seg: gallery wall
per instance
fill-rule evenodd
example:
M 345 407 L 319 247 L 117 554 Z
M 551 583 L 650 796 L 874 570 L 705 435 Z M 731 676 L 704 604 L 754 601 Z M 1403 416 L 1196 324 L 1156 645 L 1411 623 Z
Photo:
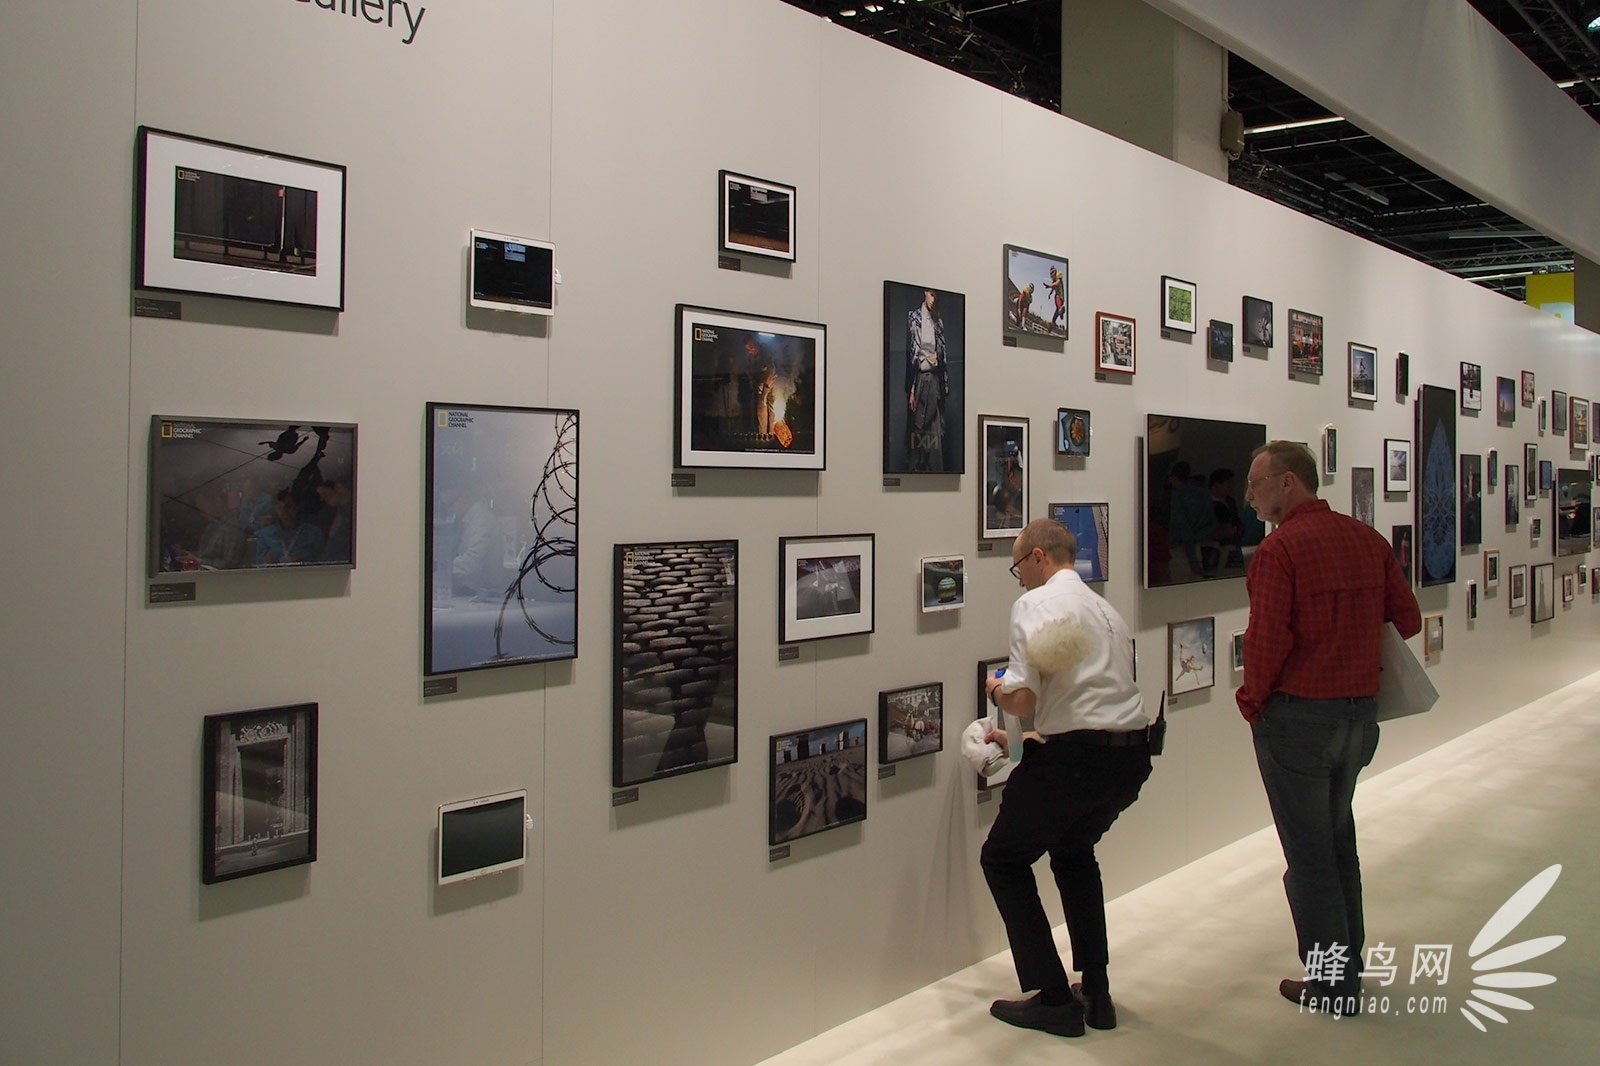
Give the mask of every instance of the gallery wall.
M 979 543 L 979 413 L 1031 420 L 1033 515 L 1051 501 L 1109 501 L 1113 541 L 1106 595 L 1136 628 L 1146 698 L 1162 689 L 1167 621 L 1214 614 L 1219 636 L 1246 624 L 1241 581 L 1142 591 L 1137 564 L 1137 437 L 1147 412 L 1265 421 L 1270 436 L 1316 441 L 1329 422 L 1341 431 L 1341 468 L 1322 495 L 1347 510 L 1350 466 L 1378 466 L 1381 438 L 1411 436 L 1411 409 L 1390 386 L 1396 352 L 1410 353 L 1412 382 L 1454 386 L 1462 358 L 1494 377 L 1535 369 L 1541 389 L 1600 396 L 1596 337 L 777 3 L 597 4 L 517 0 L 429 8 L 415 36 L 310 4 L 232 5 L 144 0 L 89 26 L 60 13 L 3 14 L 5 88 L 31 84 L 34 107 L 6 117 L 6 176 L 45 190 L 36 210 L 4 212 L 6 247 L 30 247 L 33 265 L 2 298 L 21 360 L 7 360 L 5 436 L 16 498 L 50 500 L 51 523 L 5 517 L 7 558 L 72 559 L 72 567 L 7 571 L 7 613 L 33 622 L 6 640 L 9 689 L 37 713 L 7 716 L 26 749 L 6 751 L 5 796 L 34 817 L 5 820 L 7 853 L 51 857 L 5 875 L 22 965 L 5 965 L 0 1030 L 21 1061 L 143 1064 L 195 1060 L 224 1045 L 238 1062 L 280 1061 L 281 1040 L 238 1040 L 242 1022 L 278 1021 L 301 1062 L 751 1063 L 1004 947 L 976 858 L 993 813 L 953 746 L 869 781 L 867 821 L 796 842 L 789 857 L 768 861 L 768 735 L 874 713 L 879 690 L 942 680 L 950 737 L 975 711 L 975 662 L 1004 652 L 1010 542 Z M 574 661 L 461 674 L 456 695 L 422 694 L 424 404 L 431 400 L 580 409 L 579 655 Z M 182 322 L 130 317 L 126 273 L 135 127 L 142 124 L 348 166 L 346 309 L 341 314 L 184 296 Z M 201 584 L 197 603 L 148 605 L 143 565 L 148 419 L 154 413 L 360 424 L 359 568 L 349 573 L 245 574 Z M 614 806 L 611 785 L 612 545 L 675 538 L 737 538 L 741 548 L 739 762 L 641 787 L 637 801 Z M 828 466 L 822 473 L 699 470 L 693 487 L 672 487 L 673 308 L 681 302 L 828 324 Z M 320 840 L 316 863 L 205 887 L 198 878 L 202 715 L 311 700 L 320 704 Z M 1173 701 L 1167 755 L 1101 850 L 1109 892 L 1126 892 L 1269 821 L 1227 668 L 1214 688 Z M 1469 625 L 1463 584 L 1418 591 L 1424 610 L 1447 614 L 1438 711 L 1385 729 L 1378 771 L 1587 673 L 1600 607 L 1583 598 L 1538 627 L 1490 593 Z M 967 473 L 882 479 L 882 286 L 887 278 L 966 294 Z M 803 645 L 791 662 L 777 656 L 777 537 L 875 532 L 878 606 L 875 633 Z M 433 825 L 438 804 L 516 787 L 530 790 L 529 865 L 446 889 L 432 883 Z M 553 239 L 563 279 L 555 317 L 530 323 L 465 310 L 466 232 L 474 226 Z M 714 191 L 722 167 L 798 188 L 797 262 L 718 269 Z M 1009 241 L 1070 258 L 1069 341 L 1001 344 L 1000 247 Z M 1197 282 L 1200 318 L 1236 322 L 1244 294 L 1275 301 L 1278 348 L 1208 364 L 1203 339 L 1162 339 L 1155 317 L 1162 273 Z M 1139 319 L 1138 374 L 1097 382 L 1089 342 L 1097 309 Z M 963 554 L 971 570 L 967 607 L 942 615 L 918 612 L 916 559 Z M 1284 347 L 1288 307 L 1325 317 L 1328 376 L 1291 381 Z M 1498 429 L 1491 407 L 1460 422 L 1460 450 L 1519 460 L 1533 414 Z M 1094 411 L 1093 455 L 1068 462 L 1051 454 L 1053 415 L 1061 405 Z M 1379 400 L 1350 407 L 1343 384 L 1346 342 L 1379 348 Z M 1508 566 L 1547 558 L 1549 546 L 1485 513 L 1486 542 Z M 1379 498 L 1378 528 L 1412 521 L 1412 497 Z M 27 61 L 34 52 L 85 56 L 73 78 Z M 85 274 L 81 247 L 110 248 Z

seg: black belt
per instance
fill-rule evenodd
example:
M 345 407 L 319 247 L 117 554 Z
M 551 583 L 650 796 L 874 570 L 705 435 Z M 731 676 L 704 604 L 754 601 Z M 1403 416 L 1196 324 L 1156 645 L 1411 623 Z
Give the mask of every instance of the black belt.
M 1045 736 L 1047 742 L 1063 741 L 1092 746 L 1113 747 L 1146 746 L 1148 742 L 1147 730 L 1143 729 L 1124 731 L 1116 731 L 1086 729 Z

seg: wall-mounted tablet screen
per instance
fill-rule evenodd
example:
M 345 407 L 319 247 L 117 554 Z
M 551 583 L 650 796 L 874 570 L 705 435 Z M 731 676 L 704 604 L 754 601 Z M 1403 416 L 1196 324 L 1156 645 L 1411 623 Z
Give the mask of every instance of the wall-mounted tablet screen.
M 553 314 L 555 273 L 553 263 L 554 245 L 548 242 L 475 229 L 471 231 L 471 263 L 469 287 L 471 306 L 496 310 L 547 315 Z
M 438 840 L 438 883 L 442 885 L 470 879 L 524 865 L 526 860 L 526 789 L 441 805 L 439 809 Z

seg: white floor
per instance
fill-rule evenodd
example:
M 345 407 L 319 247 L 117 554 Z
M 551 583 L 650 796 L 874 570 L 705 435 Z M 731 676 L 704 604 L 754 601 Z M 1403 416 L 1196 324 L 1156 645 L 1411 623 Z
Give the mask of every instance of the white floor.
M 1294 940 L 1281 884 L 1282 854 L 1269 828 L 1109 903 L 1108 911 L 1117 1030 L 1068 1039 L 1008 1027 L 987 1016 L 989 1001 L 1019 995 L 1009 953 L 995 956 L 769 1059 L 765 1066 L 960 1066 L 989 1061 L 1021 1066 L 1034 1063 L 1218 1064 L 1294 1062 L 1298 1066 L 1370 1066 L 1377 1063 L 1590 1064 L 1600 1059 L 1600 676 L 1596 674 L 1361 784 L 1357 796 L 1369 946 L 1392 945 L 1398 974 L 1387 988 L 1367 977 L 1368 995 L 1388 995 L 1388 1011 L 1347 1020 L 1302 1013 L 1276 994 L 1278 980 L 1293 973 Z M 1500 1009 L 1504 1024 L 1477 1015 L 1489 1031 L 1480 1033 L 1462 1014 L 1473 978 L 1468 946 L 1514 892 L 1554 863 L 1563 868 L 1544 900 L 1497 945 L 1501 948 L 1536 937 L 1565 936 L 1562 946 L 1503 969 L 1544 972 L 1558 979 L 1541 987 L 1502 989 L 1532 1005 L 1532 1009 Z M 1417 945 L 1452 945 L 1447 981 L 1410 977 L 1413 948 Z M 1444 1013 L 1407 1013 L 1410 999 L 1446 999 Z M 1056 932 L 1065 959 L 1070 957 L 1063 927 Z

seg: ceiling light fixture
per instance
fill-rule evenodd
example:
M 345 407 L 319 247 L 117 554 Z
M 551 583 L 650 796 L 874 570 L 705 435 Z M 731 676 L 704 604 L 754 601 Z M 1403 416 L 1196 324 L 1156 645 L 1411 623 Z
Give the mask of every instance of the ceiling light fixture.
M 1245 135 L 1263 134 L 1328 125 L 1346 121 L 1340 116 L 1330 116 L 1325 118 L 1288 122 L 1248 128 L 1244 130 Z

